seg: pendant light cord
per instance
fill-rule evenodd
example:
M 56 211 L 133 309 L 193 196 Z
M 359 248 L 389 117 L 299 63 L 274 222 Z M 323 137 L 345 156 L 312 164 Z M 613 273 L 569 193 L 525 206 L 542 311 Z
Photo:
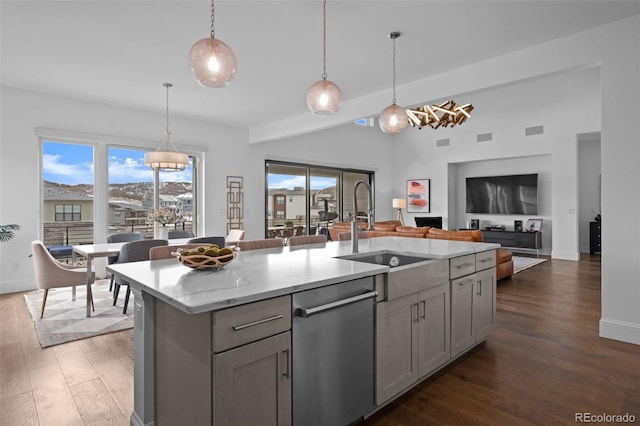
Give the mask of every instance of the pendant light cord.
M 214 35 L 215 35 L 214 24 L 214 19 L 215 11 L 214 4 L 214 0 L 212 0 L 211 3 L 211 25 L 210 36 L 211 38 L 215 38 Z
M 170 83 L 162 83 L 166 88 L 166 122 L 165 141 L 167 152 L 171 146 L 177 153 L 177 148 L 173 142 L 170 137 L 171 133 L 169 129 L 169 90 L 173 85 Z
M 396 42 L 395 40 L 397 36 L 395 36 L 391 35 L 393 42 L 393 84 L 392 82 L 393 90 L 393 95 L 392 104 L 395 105 L 396 103 Z
M 323 0 L 323 69 L 322 80 L 326 80 L 327 76 L 326 69 L 326 0 Z

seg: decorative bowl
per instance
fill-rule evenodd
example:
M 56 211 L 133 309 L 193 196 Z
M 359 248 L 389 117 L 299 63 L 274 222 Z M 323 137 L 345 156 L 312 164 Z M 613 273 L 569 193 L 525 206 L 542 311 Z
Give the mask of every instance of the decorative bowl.
M 237 251 L 233 251 L 233 253 L 217 256 L 209 256 L 202 254 L 195 254 L 183 256 L 178 253 L 176 255 L 179 261 L 184 265 L 193 269 L 199 270 L 208 269 L 219 269 L 229 264 L 237 257 L 238 253 Z

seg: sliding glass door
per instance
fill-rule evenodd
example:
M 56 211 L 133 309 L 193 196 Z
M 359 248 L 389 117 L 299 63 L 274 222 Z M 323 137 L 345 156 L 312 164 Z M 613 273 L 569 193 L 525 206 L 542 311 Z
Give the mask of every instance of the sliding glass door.
M 266 223 L 265 236 L 270 238 L 302 234 L 307 235 L 328 234 L 328 229 L 335 221 L 348 220 L 353 209 L 353 187 L 358 180 L 364 180 L 371 185 L 373 184 L 373 172 L 359 171 L 284 162 L 266 161 L 265 165 L 266 199 L 265 213 Z M 362 206 L 366 209 L 367 196 L 365 191 L 362 205 L 359 189 L 358 207 Z

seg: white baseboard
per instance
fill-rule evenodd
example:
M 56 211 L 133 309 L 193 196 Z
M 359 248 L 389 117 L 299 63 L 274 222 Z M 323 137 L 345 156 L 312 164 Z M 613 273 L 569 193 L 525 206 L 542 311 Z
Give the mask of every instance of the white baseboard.
M 551 255 L 552 258 L 555 259 L 567 260 L 578 261 L 580 257 L 580 256 L 579 252 L 566 252 L 556 251 L 552 250 Z
M 4 294 L 34 290 L 37 288 L 33 282 L 29 282 L 21 280 L 15 280 L 11 281 L 6 281 L 0 282 L 0 294 Z
M 640 345 L 640 324 L 620 321 L 609 319 L 601 318 L 599 325 L 599 335 L 602 337 L 621 341 L 634 344 Z

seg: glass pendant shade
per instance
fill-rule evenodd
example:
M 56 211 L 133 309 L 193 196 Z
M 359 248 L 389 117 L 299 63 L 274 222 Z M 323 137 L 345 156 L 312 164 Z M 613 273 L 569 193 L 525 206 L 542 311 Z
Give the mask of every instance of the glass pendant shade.
M 385 133 L 399 133 L 408 125 L 408 117 L 405 109 L 399 106 L 394 103 L 383 110 L 379 117 L 379 125 L 381 130 Z
M 341 105 L 341 90 L 336 84 L 328 80 L 324 79 L 314 83 L 309 90 L 307 94 L 307 106 L 312 113 L 316 115 L 333 115 L 337 112 Z
M 151 151 L 144 154 L 144 164 L 148 166 L 152 169 L 156 169 L 168 171 L 183 171 L 189 164 L 189 159 L 188 155 L 180 152 L 162 151 Z
M 219 88 L 228 86 L 233 79 L 236 71 L 236 58 L 234 52 L 227 44 L 220 40 L 212 37 L 208 37 L 200 40 L 193 45 L 189 53 L 189 62 L 191 70 L 193 76 L 202 86 L 214 88 Z

